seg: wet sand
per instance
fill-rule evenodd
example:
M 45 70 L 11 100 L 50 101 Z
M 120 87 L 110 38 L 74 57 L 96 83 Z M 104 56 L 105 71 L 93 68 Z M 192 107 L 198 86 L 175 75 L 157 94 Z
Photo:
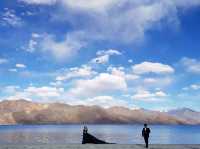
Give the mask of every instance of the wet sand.
M 98 145 L 88 144 L 84 145 L 78 144 L 58 145 L 50 145 L 52 144 L 44 145 L 25 145 L 7 145 L 3 144 L 5 145 L 0 145 L 0 149 L 145 149 L 145 146 L 140 144 L 130 145 L 120 145 L 116 144 L 106 145 Z M 200 144 L 198 145 L 162 145 L 158 145 L 154 144 L 149 146 L 149 149 L 200 149 Z

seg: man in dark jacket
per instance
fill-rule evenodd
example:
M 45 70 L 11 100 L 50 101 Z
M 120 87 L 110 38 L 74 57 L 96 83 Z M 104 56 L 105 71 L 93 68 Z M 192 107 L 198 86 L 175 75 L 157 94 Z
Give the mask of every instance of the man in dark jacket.
M 148 148 L 148 143 L 149 135 L 151 131 L 150 130 L 147 126 L 147 124 L 144 124 L 144 127 L 142 131 L 142 136 L 144 137 L 145 145 L 146 143 L 146 148 Z

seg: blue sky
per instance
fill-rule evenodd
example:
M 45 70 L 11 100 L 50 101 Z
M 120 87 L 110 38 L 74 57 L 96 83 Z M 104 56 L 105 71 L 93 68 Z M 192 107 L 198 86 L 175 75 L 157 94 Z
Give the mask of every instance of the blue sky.
M 84 105 L 98 105 L 106 108 L 114 106 L 123 106 L 131 108 L 142 108 L 156 110 L 165 110 L 184 107 L 188 107 L 196 110 L 200 110 L 199 100 L 200 98 L 200 55 L 200 0 L 174 0 L 170 1 L 158 0 L 104 0 L 100 1 L 94 0 L 16 0 L 14 1 L 0 1 L 0 8 L 0 100 L 8 100 L 25 99 L 40 102 L 64 102 L 73 105 L 83 104 Z

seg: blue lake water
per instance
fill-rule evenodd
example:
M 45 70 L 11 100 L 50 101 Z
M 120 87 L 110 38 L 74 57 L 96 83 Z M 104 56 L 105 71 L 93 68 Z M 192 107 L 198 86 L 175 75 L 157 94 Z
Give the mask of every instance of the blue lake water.
M 24 144 L 28 143 L 35 144 L 60 144 L 77 143 L 81 143 L 82 137 L 82 125 L 17 125 L 15 126 L 0 126 L 0 144 Z M 150 142 L 154 144 L 200 144 L 200 126 L 188 126 L 182 125 L 178 126 L 160 125 L 150 125 L 151 131 L 150 138 Z M 143 139 L 141 136 L 141 131 L 143 127 L 142 125 L 88 125 L 89 133 L 90 133 L 103 140 L 120 144 L 138 144 L 143 143 Z

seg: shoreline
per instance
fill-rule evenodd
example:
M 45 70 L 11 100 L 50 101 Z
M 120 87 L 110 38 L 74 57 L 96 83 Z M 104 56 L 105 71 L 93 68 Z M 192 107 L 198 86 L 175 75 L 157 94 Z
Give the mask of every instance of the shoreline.
M 106 144 L 102 145 L 98 144 L 83 144 L 85 145 L 79 144 L 16 144 L 1 144 L 0 147 L 0 149 L 145 149 L 145 148 L 144 144 L 129 144 L 131 145 L 126 144 L 122 145 L 123 144 Z M 149 149 L 200 149 L 200 144 L 163 144 L 150 144 L 149 147 Z
M 48 125 L 50 126 L 52 125 L 57 126 L 61 125 L 60 126 L 64 125 L 62 126 L 67 125 L 89 125 L 87 126 L 92 125 L 101 125 L 99 126 L 103 125 L 101 126 L 106 125 L 128 125 L 126 126 L 130 125 L 133 126 L 133 125 L 137 126 L 141 125 L 141 126 L 145 125 L 143 123 L 139 124 L 141 123 L 85 123 L 87 124 L 83 123 L 85 124 L 79 123 L 64 123 L 66 124 L 62 123 L 58 124 L 59 123 L 37 123 L 33 124 L 35 123 L 31 124 L 27 123 L 28 124 L 0 124 L 0 126 L 44 126 Z M 159 125 L 160 126 L 200 126 L 200 124 L 162 124 L 156 123 L 158 124 L 153 124 L 149 123 L 148 125 L 155 126 Z

